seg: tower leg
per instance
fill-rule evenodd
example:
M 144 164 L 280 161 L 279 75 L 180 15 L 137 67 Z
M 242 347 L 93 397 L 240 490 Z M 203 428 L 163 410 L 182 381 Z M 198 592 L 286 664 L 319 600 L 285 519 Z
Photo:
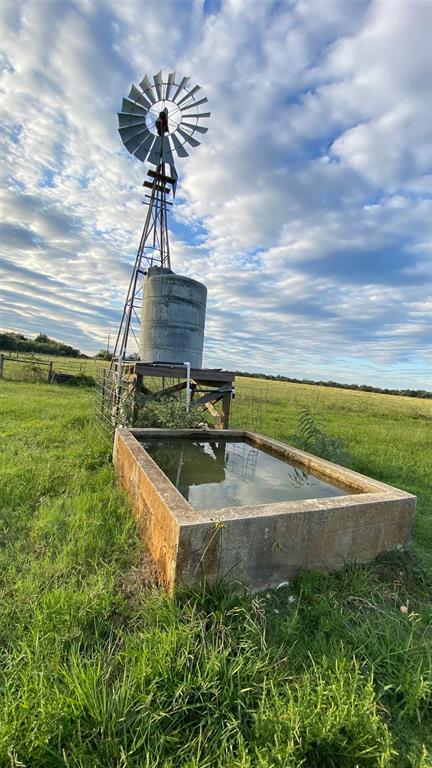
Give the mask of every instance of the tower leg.
M 230 412 L 231 398 L 231 392 L 228 392 L 223 396 L 222 400 L 221 423 L 222 429 L 228 429 L 229 425 Z
M 143 278 L 148 267 L 155 266 L 170 268 L 170 257 L 167 218 L 167 207 L 170 203 L 166 200 L 169 190 L 168 183 L 172 184 L 174 180 L 164 174 L 163 164 L 161 162 L 156 172 L 149 172 L 152 178 L 151 182 L 146 181 L 143 185 L 151 189 L 150 200 L 143 230 L 124 306 L 123 313 L 114 348 L 113 361 L 120 359 L 127 360 L 130 353 L 128 346 L 130 332 L 137 339 L 137 329 L 143 296 Z

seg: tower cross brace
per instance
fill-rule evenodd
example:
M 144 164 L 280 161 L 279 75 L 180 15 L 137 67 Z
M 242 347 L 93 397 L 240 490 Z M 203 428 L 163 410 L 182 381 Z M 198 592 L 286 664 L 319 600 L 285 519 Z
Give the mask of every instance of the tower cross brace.
M 127 357 L 128 351 L 129 336 L 132 335 L 138 348 L 138 340 L 136 331 L 139 326 L 143 295 L 143 281 L 148 267 L 155 266 L 171 268 L 167 215 L 168 206 L 173 204 L 167 200 L 167 195 L 174 189 L 177 179 L 173 176 L 166 173 L 165 163 L 160 161 L 156 171 L 148 170 L 149 180 L 144 181 L 143 186 L 151 190 L 150 195 L 146 195 L 150 202 L 144 202 L 148 207 L 146 217 L 129 285 L 114 349 L 113 359 L 123 360 Z

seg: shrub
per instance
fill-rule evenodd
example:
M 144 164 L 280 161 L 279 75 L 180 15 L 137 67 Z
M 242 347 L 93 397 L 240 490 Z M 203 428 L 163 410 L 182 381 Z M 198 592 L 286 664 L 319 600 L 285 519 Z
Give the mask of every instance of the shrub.
M 351 457 L 342 439 L 328 435 L 323 429 L 323 425 L 318 422 L 315 416 L 309 408 L 305 408 L 300 414 L 297 427 L 297 433 L 289 436 L 289 440 L 298 448 L 342 465 L 347 466 L 351 465 Z
M 69 384 L 74 386 L 93 387 L 95 386 L 95 381 L 94 377 L 84 374 L 79 374 L 73 378 Z
M 168 397 L 152 400 L 143 400 L 138 403 L 138 414 L 134 420 L 134 426 L 138 427 L 182 429 L 191 429 L 201 427 L 204 419 L 202 413 L 192 408 L 189 412 L 186 411 L 185 402 L 174 396 Z

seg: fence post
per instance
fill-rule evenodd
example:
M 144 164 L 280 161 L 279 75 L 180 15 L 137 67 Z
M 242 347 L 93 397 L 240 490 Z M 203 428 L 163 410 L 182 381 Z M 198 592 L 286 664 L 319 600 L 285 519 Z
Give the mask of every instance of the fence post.
M 101 404 L 101 417 L 105 417 L 105 401 L 106 379 L 106 370 L 105 367 L 102 371 L 102 383 Z
M 48 383 L 51 383 L 52 375 L 53 361 L 49 361 L 48 372 Z
M 3 376 L 3 373 L 4 357 L 3 353 L 0 353 L 0 380 Z

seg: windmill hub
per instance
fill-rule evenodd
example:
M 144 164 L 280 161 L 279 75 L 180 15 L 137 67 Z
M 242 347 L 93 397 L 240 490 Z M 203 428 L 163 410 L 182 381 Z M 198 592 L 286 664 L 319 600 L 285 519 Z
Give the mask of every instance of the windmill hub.
M 175 103 L 170 101 L 157 101 L 148 113 L 146 122 L 149 131 L 155 135 L 160 135 L 157 129 L 157 122 L 163 112 L 166 114 L 168 128 L 167 133 L 175 133 L 181 125 L 182 119 L 182 115 L 181 111 Z

